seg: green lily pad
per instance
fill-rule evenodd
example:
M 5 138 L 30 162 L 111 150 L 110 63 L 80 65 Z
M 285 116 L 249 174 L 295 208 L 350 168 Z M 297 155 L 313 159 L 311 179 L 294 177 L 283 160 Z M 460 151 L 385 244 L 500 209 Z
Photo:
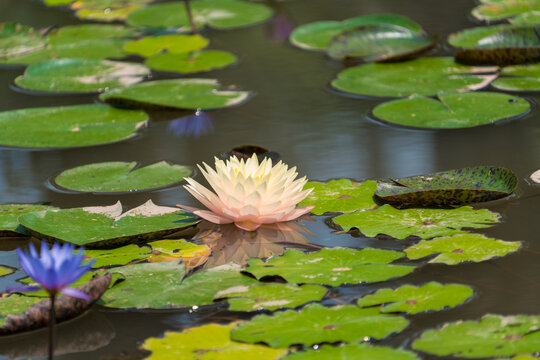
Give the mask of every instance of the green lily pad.
M 404 254 L 396 251 L 367 248 L 359 250 L 335 247 L 337 248 L 325 248 L 319 251 L 307 254 L 297 250 L 288 250 L 282 257 L 272 257 L 265 261 L 258 259 L 250 259 L 246 271 L 259 279 L 268 276 L 280 276 L 288 282 L 300 284 L 302 283 L 321 284 L 333 286 L 338 286 L 344 284 L 353 284 L 383 281 L 393 278 L 404 276 L 412 272 L 416 266 L 395 265 L 390 263 L 395 260 L 402 258 Z
M 92 250 L 86 249 L 84 254 L 89 260 L 94 258 L 95 261 L 92 267 L 95 268 L 99 268 L 107 266 L 121 265 L 125 265 L 133 261 L 146 259 L 151 253 L 151 249 L 145 246 L 141 247 L 134 244 L 128 245 L 113 249 L 103 250 Z
M 535 10 L 540 10 L 540 1 L 536 0 L 483 0 L 480 5 L 474 8 L 471 13 L 477 19 L 488 21 L 496 21 L 501 20 L 527 12 Z
M 6 297 L 4 293 L 0 298 L 0 327 L 4 325 L 9 315 L 18 315 L 23 313 L 28 310 L 36 303 L 43 299 L 39 297 L 31 297 L 23 296 L 16 294 L 11 294 Z
M 117 109 L 106 105 L 76 105 L 74 106 L 33 108 L 0 112 L 0 146 L 32 148 L 61 148 L 91 146 L 116 142 L 134 137 L 139 128 L 146 126 L 148 115 L 142 111 Z
M 362 211 L 338 216 L 333 219 L 334 223 L 342 227 L 345 231 L 349 231 L 352 227 L 358 228 L 366 237 L 374 237 L 381 233 L 399 239 L 404 239 L 411 235 L 426 239 L 438 236 L 452 235 L 465 232 L 464 228 L 484 228 L 492 226 L 500 220 L 500 214 L 484 209 L 475 210 L 469 206 L 465 206 L 454 209 L 441 209 L 415 208 L 398 210 L 390 205 L 386 204 L 374 210 Z
M 168 186 L 180 182 L 186 177 L 192 175 L 192 170 L 188 167 L 180 165 L 170 164 L 164 160 L 141 168 L 137 168 L 137 162 L 112 162 L 98 163 L 79 166 L 62 172 L 54 179 L 54 183 L 59 186 L 66 189 L 83 192 L 101 193 L 122 192 L 129 192 L 149 190 Z
M 23 204 L 6 204 L 4 205 L 0 205 L 0 237 L 12 237 L 27 236 L 29 235 L 25 228 L 21 226 L 18 220 L 19 216 L 26 213 L 37 212 L 45 210 L 52 210 L 57 208 L 45 205 Z
M 398 179 L 392 179 L 392 182 L 380 182 L 377 187 L 376 196 L 387 202 L 401 204 L 426 206 L 443 205 L 461 205 L 476 202 L 489 201 L 510 195 L 515 189 L 517 185 L 517 177 L 513 171 L 501 167 L 479 166 L 474 167 L 451 170 L 425 175 L 412 176 Z
M 459 49 L 454 53 L 456 60 L 463 63 L 484 65 L 489 64 L 504 66 L 539 61 L 540 59 L 540 25 L 495 25 L 497 26 L 479 27 L 465 30 L 449 35 L 448 42 L 453 46 Z
M 393 63 L 374 63 L 361 65 L 349 68 L 340 72 L 337 77 L 331 83 L 332 87 L 343 92 L 355 95 L 383 97 L 401 97 L 415 94 L 429 96 L 444 92 L 465 92 L 479 89 L 486 86 L 497 76 L 485 74 L 495 69 L 491 68 L 472 67 L 454 63 L 454 58 L 446 57 L 424 57 L 405 62 Z
M 522 245 L 520 241 L 508 242 L 487 237 L 480 234 L 459 234 L 447 237 L 441 237 L 430 240 L 423 240 L 416 244 L 404 250 L 410 259 L 417 259 L 432 255 L 439 254 L 428 262 L 433 263 L 443 263 L 449 265 L 455 265 L 464 262 L 479 262 L 489 260 L 496 257 L 501 257 L 518 250 Z
M 537 360 L 538 358 L 531 355 L 517 355 L 509 359 L 505 359 L 499 358 L 494 360 Z
M 270 310 L 275 310 L 283 308 L 294 308 L 309 302 L 316 301 L 320 301 L 328 291 L 325 287 L 317 285 L 304 285 L 300 286 L 292 284 L 269 283 L 271 284 L 246 286 L 237 286 L 227 289 L 222 290 L 214 295 L 214 300 L 225 298 L 228 302 L 230 311 L 247 311 Z
M 152 2 L 152 0 L 78 0 L 70 5 L 72 10 L 76 10 L 75 15 L 80 19 L 104 22 L 125 21 L 128 15 L 132 12 Z
M 214 79 L 192 79 L 176 79 L 146 82 L 127 87 L 112 89 L 100 95 L 100 100 L 114 104 L 127 104 L 145 107 L 159 107 L 189 109 L 203 109 L 201 110 L 213 109 L 237 105 L 245 101 L 251 93 L 246 91 L 224 90 L 217 90 L 220 85 L 218 81 Z
M 283 358 L 283 360 L 333 360 L 356 359 L 385 360 L 421 360 L 415 353 L 401 349 L 397 349 L 381 346 L 375 346 L 368 344 L 347 344 L 342 346 L 338 346 L 324 345 L 318 349 L 307 349 L 306 351 L 294 352 Z
M 413 349 L 440 356 L 453 356 L 467 358 L 488 358 L 496 356 L 510 356 L 522 353 L 534 353 L 540 351 L 540 333 L 538 329 L 540 325 L 540 316 L 515 315 L 511 316 L 504 316 L 488 314 L 476 321 L 461 321 L 445 324 L 442 328 L 425 331 L 420 338 L 414 341 L 412 345 Z
M 47 37 L 50 43 L 54 45 L 72 44 L 75 42 L 88 40 L 119 39 L 125 39 L 137 36 L 141 33 L 140 30 L 119 25 L 89 24 L 81 24 L 66 26 L 51 31 Z
M 501 69 L 501 75 L 506 75 L 500 77 L 491 84 L 494 88 L 505 91 L 540 91 L 540 64 L 532 64 L 528 65 L 521 65 L 505 67 Z
M 540 11 L 529 11 L 513 17 L 509 19 L 510 22 L 515 25 L 535 25 L 540 24 Z
M 254 359 L 263 360 L 275 360 L 279 359 L 287 353 L 287 349 L 272 349 L 262 345 L 244 344 L 230 340 L 230 331 L 235 327 L 236 323 L 226 325 L 210 324 L 186 329 L 181 332 L 165 332 L 164 336 L 159 338 L 149 338 L 144 341 L 142 348 L 153 353 L 145 359 L 151 360 L 176 358 L 186 360 L 224 360 L 228 359 L 243 360 L 250 360 Z
M 19 87 L 28 90 L 45 92 L 62 93 L 88 93 L 101 92 L 112 87 L 125 86 L 137 83 L 141 81 L 150 74 L 150 70 L 144 65 L 133 63 L 91 59 L 57 59 L 40 62 L 33 64 L 28 67 L 23 75 L 16 78 L 14 83 Z
M 114 269 L 126 277 L 126 281 L 118 282 L 101 297 L 102 305 L 117 308 L 180 308 L 212 304 L 213 297 L 215 293 L 225 289 L 237 286 L 247 286 L 258 283 L 254 279 L 240 273 L 241 267 L 235 264 L 224 265 L 196 273 L 182 281 L 184 277 L 184 264 L 179 265 L 174 261 L 143 264 L 136 264 Z
M 380 104 L 374 108 L 373 115 L 378 119 L 387 123 L 416 128 L 433 129 L 450 129 L 467 128 L 492 124 L 500 121 L 516 119 L 528 113 L 531 107 L 530 103 L 522 98 L 501 93 L 487 92 L 471 92 L 469 93 L 440 93 L 435 100 L 424 96 L 414 95 L 405 99 L 399 99 Z
M 316 182 L 307 182 L 303 189 L 313 188 L 313 191 L 303 200 L 299 204 L 299 206 L 306 206 L 315 205 L 315 207 L 311 212 L 316 215 L 321 215 L 328 212 L 339 212 L 346 213 L 355 211 L 361 209 L 374 209 L 377 205 L 373 199 L 377 184 L 375 181 L 368 180 L 362 183 L 358 182 L 354 182 L 348 179 L 341 179 L 337 180 L 331 180 L 326 183 Z
M 269 19 L 273 15 L 273 11 L 264 5 L 235 0 L 200 0 L 191 2 L 191 8 L 195 22 L 199 27 L 206 26 L 216 29 L 229 29 L 248 26 L 263 22 Z M 133 26 L 138 27 L 165 29 L 169 29 L 178 28 L 182 31 L 190 31 L 191 27 L 187 16 L 184 2 L 170 2 L 147 6 L 131 13 L 127 19 L 127 23 Z
M 0 265 L 0 277 L 5 276 L 11 274 L 15 272 L 15 269 L 6 266 Z
M 149 67 L 154 70 L 172 72 L 177 72 L 187 74 L 208 71 L 226 67 L 237 62 L 237 57 L 233 54 L 229 52 L 217 50 L 207 50 L 203 51 L 199 51 L 187 54 L 179 54 L 165 53 L 154 56 L 146 60 L 145 64 Z
M 421 53 L 430 49 L 435 45 L 435 39 L 422 32 L 416 32 L 404 27 L 383 24 L 372 24 L 358 27 L 345 31 L 334 37 L 328 46 L 327 52 L 330 57 L 336 59 L 357 58 L 366 62 L 377 61 L 393 61 L 410 59 Z
M 174 54 L 184 54 L 204 48 L 209 44 L 209 40 L 200 35 L 166 34 L 167 35 L 151 36 L 145 37 L 140 39 L 128 42 L 124 47 L 124 52 L 131 54 L 136 54 L 147 58 L 158 54 L 165 51 Z
M 247 322 L 240 323 L 231 333 L 231 340 L 253 343 L 263 342 L 274 348 L 287 347 L 294 344 L 302 344 L 308 346 L 324 342 L 360 342 L 366 337 L 377 339 L 383 339 L 391 334 L 402 331 L 410 322 L 403 317 L 386 315 L 378 313 L 377 309 L 364 309 L 349 305 L 336 306 L 328 308 L 318 304 L 311 304 L 298 311 L 288 310 L 275 313 L 271 315 L 259 315 Z
M 411 314 L 415 314 L 428 311 L 437 311 L 458 306 L 471 298 L 474 294 L 474 290 L 469 286 L 458 284 L 442 284 L 435 282 L 431 282 L 421 286 L 404 285 L 396 289 L 381 289 L 373 294 L 362 297 L 358 301 L 359 307 L 368 307 L 380 305 L 380 313 L 386 313 L 403 312 Z
M 47 42 L 37 31 L 30 27 L 16 23 L 8 22 L 0 23 L 0 58 L 18 56 L 45 48 Z
M 290 35 L 290 41 L 293 45 L 302 49 L 311 50 L 325 51 L 331 43 L 332 39 L 344 32 L 361 26 L 374 25 L 390 25 L 399 26 L 418 33 L 423 31 L 419 25 L 408 18 L 400 15 L 388 14 L 380 14 L 376 15 L 369 15 L 352 18 L 342 21 L 318 21 L 302 25 L 296 28 Z
M 27 214 L 20 216 L 19 221 L 34 236 L 52 241 L 68 242 L 80 246 L 85 246 L 91 248 L 117 246 L 142 239 L 146 240 L 158 238 L 196 224 L 197 220 L 195 216 L 189 213 L 170 207 L 157 206 L 150 200 L 144 204 L 122 214 L 122 206 L 119 202 L 111 206 L 78 208 L 59 210 L 53 210 Z

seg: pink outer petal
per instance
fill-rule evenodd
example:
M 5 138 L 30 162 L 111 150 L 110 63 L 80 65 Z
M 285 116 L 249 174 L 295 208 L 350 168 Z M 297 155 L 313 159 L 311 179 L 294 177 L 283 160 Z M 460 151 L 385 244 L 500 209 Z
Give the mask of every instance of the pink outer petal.
M 298 207 L 279 220 L 282 221 L 288 221 L 293 220 L 303 215 L 309 213 L 313 208 L 314 210 L 315 206 L 305 206 L 303 207 Z
M 229 224 L 233 222 L 231 219 L 221 216 L 210 211 L 204 210 L 196 210 L 192 213 L 210 222 L 217 224 Z
M 89 300 L 91 299 L 89 295 L 77 289 L 66 287 L 68 288 L 64 288 L 60 291 L 64 294 L 73 297 L 80 298 L 85 300 Z
M 234 223 L 237 227 L 243 230 L 248 231 L 254 231 L 258 229 L 261 225 L 262 224 L 258 223 L 248 220 L 243 220 L 245 221 L 238 221 Z

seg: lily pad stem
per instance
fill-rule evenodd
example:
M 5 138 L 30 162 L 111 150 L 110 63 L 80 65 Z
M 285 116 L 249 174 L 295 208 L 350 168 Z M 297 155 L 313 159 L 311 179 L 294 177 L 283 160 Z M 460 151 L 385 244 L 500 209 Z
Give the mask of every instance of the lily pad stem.
M 184 0 L 185 2 L 186 11 L 190 24 L 193 34 L 199 34 L 199 31 L 195 23 L 192 11 L 191 9 L 190 0 Z
M 48 358 L 49 360 L 53 360 L 54 350 L 54 340 L 55 336 L 54 332 L 55 322 L 55 302 L 56 294 L 50 294 L 50 299 L 49 320 L 49 325 L 48 323 L 49 331 L 49 339 L 48 354 Z

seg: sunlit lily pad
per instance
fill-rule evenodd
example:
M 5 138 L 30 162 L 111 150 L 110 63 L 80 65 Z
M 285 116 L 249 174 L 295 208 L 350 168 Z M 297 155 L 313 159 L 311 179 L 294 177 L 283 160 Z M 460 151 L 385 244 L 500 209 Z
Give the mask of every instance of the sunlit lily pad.
M 392 61 L 409 59 L 429 49 L 435 45 L 435 39 L 422 32 L 416 32 L 404 27 L 389 25 L 373 24 L 358 27 L 345 31 L 334 37 L 328 46 L 327 52 L 330 57 L 335 59 L 356 58 L 367 62 L 374 61 Z
M 83 192 L 103 193 L 118 192 L 128 192 L 149 190 L 174 184 L 179 182 L 192 174 L 192 170 L 186 166 L 171 164 L 165 161 L 161 161 L 144 167 L 138 167 L 137 162 L 112 162 L 98 163 L 79 166 L 62 172 L 54 180 L 55 184 L 66 189 Z
M 410 322 L 403 317 L 381 314 L 375 309 L 364 309 L 350 305 L 336 306 L 328 308 L 318 304 L 311 304 L 298 311 L 288 310 L 275 313 L 271 315 L 259 315 L 247 322 L 240 323 L 231 333 L 231 339 L 249 343 L 256 343 L 263 342 L 274 348 L 287 347 L 294 344 L 302 344 L 308 346 L 324 342 L 360 342 L 366 337 L 376 339 L 381 339 L 403 330 Z
M 354 182 L 348 179 L 341 179 L 337 180 L 331 180 L 326 183 L 316 182 L 308 182 L 303 189 L 313 188 L 314 190 L 298 205 L 305 206 L 315 205 L 315 207 L 311 212 L 316 215 L 321 215 L 328 212 L 341 212 L 346 213 L 355 211 L 361 209 L 373 209 L 378 205 L 372 200 L 377 186 L 377 182 L 369 180 L 362 183 L 358 182 Z
M 199 27 L 208 26 L 215 29 L 230 29 L 252 25 L 266 21 L 273 15 L 273 11 L 264 5 L 252 3 L 246 1 L 230 0 L 199 0 L 191 2 L 191 8 L 195 22 Z M 127 23 L 133 26 L 138 27 L 165 29 L 170 29 L 177 28 L 183 31 L 191 31 L 184 2 L 170 2 L 147 6 L 130 14 L 127 19 Z
M 209 71 L 226 67 L 237 62 L 237 57 L 233 54 L 229 52 L 218 50 L 204 50 L 186 54 L 179 54 L 165 53 L 154 56 L 146 60 L 145 64 L 152 69 L 162 71 L 173 72 L 177 72 L 186 74 Z
M 483 64 L 506 65 L 521 64 L 540 60 L 540 25 L 495 25 L 497 26 L 479 27 L 465 30 L 449 35 L 448 42 L 453 46 L 457 48 L 455 55 L 456 60 L 463 63 L 472 64 Z
M 241 360 L 275 360 L 279 359 L 287 353 L 287 349 L 274 349 L 261 345 L 246 344 L 230 340 L 230 331 L 236 326 L 236 322 L 228 325 L 210 324 L 186 329 L 181 332 L 165 332 L 164 336 L 159 338 L 149 338 L 144 341 L 142 348 L 153 353 L 145 359 L 152 360 L 163 359 L 202 360 L 224 360 L 228 359 Z
M 306 285 L 298 286 L 294 284 L 290 284 L 270 283 L 272 284 L 245 286 L 237 286 L 227 289 L 222 290 L 215 294 L 214 300 L 225 299 L 229 302 L 229 311 L 247 311 L 270 310 L 276 310 L 282 308 L 294 308 L 306 303 L 314 301 L 320 301 L 327 292 L 327 288 L 317 285 Z
M 507 91 L 540 91 L 540 64 L 535 64 L 511 66 L 502 68 L 501 72 L 501 76 L 490 85 L 500 90 Z
M 536 360 L 539 358 L 531 355 L 526 355 L 526 354 L 524 355 L 517 355 L 511 358 L 512 359 L 507 358 L 503 359 L 504 358 L 498 358 L 495 360 Z
M 540 333 L 538 329 L 540 325 L 540 316 L 515 315 L 511 316 L 504 316 L 487 314 L 479 320 L 461 321 L 446 324 L 440 328 L 425 331 L 420 338 L 413 342 L 412 347 L 413 349 L 440 356 L 452 356 L 466 358 L 490 358 L 496 356 L 510 356 L 522 353 L 535 353 L 540 351 Z
M 219 90 L 220 85 L 216 79 L 199 79 L 191 78 L 189 79 L 176 79 L 146 82 L 127 87 L 112 89 L 100 95 L 100 100 L 114 104 L 127 104 L 145 107 L 159 107 L 189 109 L 213 109 L 231 106 L 239 104 L 245 101 L 251 93 L 246 91 L 226 90 Z
M 415 353 L 401 349 L 396 349 L 380 346 L 375 346 L 363 343 L 364 344 L 348 344 L 340 346 L 323 345 L 323 346 L 317 349 L 307 349 L 306 351 L 292 352 L 282 360 L 333 360 L 356 359 L 387 360 L 421 360 Z
M 323 51 L 327 49 L 333 38 L 344 32 L 361 26 L 374 25 L 390 25 L 399 26 L 419 33 L 423 31 L 419 25 L 408 18 L 400 15 L 388 14 L 381 14 L 377 15 L 369 15 L 352 18 L 342 21 L 318 21 L 302 25 L 293 30 L 290 36 L 290 42 L 297 47 L 308 50 L 316 50 Z
M 522 245 L 520 241 L 508 242 L 487 237 L 481 234 L 458 234 L 452 236 L 435 238 L 431 240 L 423 240 L 416 244 L 404 250 L 408 258 L 413 259 L 418 259 L 432 255 L 438 255 L 429 261 L 431 263 L 443 263 L 449 265 L 455 265 L 464 262 L 479 262 L 489 260 L 496 257 L 501 257 L 518 250 Z
M 70 4 L 71 9 L 76 11 L 75 16 L 81 19 L 105 22 L 124 21 L 130 13 L 152 2 L 152 0 L 78 0 Z
M 540 2 L 537 0 L 482 0 L 480 5 L 474 8 L 471 13 L 477 19 L 488 21 L 494 21 L 501 20 L 535 10 L 540 10 Z
M 127 53 L 139 55 L 143 57 L 150 57 L 158 54 L 162 52 L 166 52 L 174 54 L 183 54 L 202 49 L 209 44 L 209 40 L 200 35 L 166 34 L 167 35 L 151 36 L 128 42 L 124 47 L 124 51 Z
M 112 87 L 132 85 L 141 81 L 150 74 L 150 70 L 145 66 L 140 64 L 114 61 L 90 59 L 58 59 L 40 62 L 30 65 L 26 70 L 24 74 L 15 79 L 15 84 L 19 87 L 27 90 L 58 93 L 87 93 L 100 92 Z
M 25 236 L 29 235 L 25 228 L 21 226 L 18 220 L 19 216 L 27 213 L 43 211 L 44 210 L 52 210 L 57 208 L 45 205 L 23 204 L 7 204 L 3 205 L 0 205 L 0 237 L 12 237 Z
M 355 95 L 383 97 L 401 97 L 415 94 L 428 96 L 436 94 L 442 91 L 447 92 L 465 92 L 479 89 L 488 85 L 497 75 L 493 74 L 485 74 L 496 69 L 492 68 L 472 67 L 454 63 L 454 58 L 446 57 L 425 57 L 405 62 L 393 63 L 374 63 L 361 65 L 342 70 L 331 83 L 332 87 L 343 92 Z
M 411 314 L 415 314 L 428 311 L 437 311 L 453 307 L 460 305 L 471 298 L 474 294 L 474 290 L 469 286 L 458 284 L 442 284 L 435 282 L 431 282 L 421 286 L 405 285 L 395 289 L 381 289 L 373 294 L 362 297 L 358 301 L 359 307 L 370 307 L 380 305 L 380 313 L 386 313 L 403 312 Z
M 515 189 L 517 185 L 517 177 L 511 170 L 501 167 L 480 166 L 446 171 L 431 174 L 392 179 L 392 182 L 380 182 L 377 186 L 376 195 L 385 201 L 391 203 L 426 206 L 443 205 L 461 205 L 476 202 L 489 201 L 510 195 Z
M 390 263 L 396 260 L 402 258 L 404 254 L 396 251 L 368 248 L 357 250 L 339 247 L 334 248 L 325 248 L 319 251 L 307 254 L 297 250 L 290 250 L 280 257 L 272 257 L 265 261 L 258 259 L 250 259 L 246 271 L 259 279 L 268 276 L 280 276 L 288 282 L 300 284 L 305 283 L 338 286 L 344 284 L 352 284 L 383 281 L 393 278 L 404 276 L 412 272 L 416 266 L 396 265 Z
M 540 24 L 540 11 L 529 11 L 513 17 L 509 19 L 510 22 L 515 25 L 533 25 Z
M 122 213 L 122 206 L 119 202 L 112 206 L 92 207 L 45 211 L 23 215 L 18 219 L 24 227 L 28 229 L 30 233 L 39 238 L 45 238 L 51 241 L 69 242 L 79 246 L 94 247 L 106 247 L 114 245 L 118 246 L 141 239 L 147 240 L 161 237 L 197 223 L 196 217 L 191 214 L 172 207 L 157 206 L 151 200 L 138 207 Z
M 104 105 L 75 105 L 75 106 L 32 108 L 0 112 L 0 146 L 32 148 L 61 148 L 90 146 L 111 143 L 134 137 L 138 129 L 145 126 L 148 118 L 147 114 L 138 110 L 123 110 Z
M 8 275 L 13 273 L 16 271 L 13 268 L 1 265 L 0 266 L 0 277 Z
M 5 23 L 0 23 L 0 58 L 18 56 L 45 48 L 47 44 L 46 40 L 35 30 L 31 27 L 19 24 L 17 23 L 7 22 Z
M 410 236 L 417 236 L 423 239 L 427 239 L 437 236 L 451 235 L 465 232 L 464 228 L 485 228 L 499 222 L 500 214 L 484 209 L 474 210 L 470 205 L 454 209 L 441 209 L 419 208 L 404 209 L 400 210 L 386 204 L 374 210 L 356 212 L 335 217 L 332 221 L 347 231 L 354 227 L 359 229 L 365 236 L 372 237 L 382 234 L 388 235 L 398 239 L 404 239 Z

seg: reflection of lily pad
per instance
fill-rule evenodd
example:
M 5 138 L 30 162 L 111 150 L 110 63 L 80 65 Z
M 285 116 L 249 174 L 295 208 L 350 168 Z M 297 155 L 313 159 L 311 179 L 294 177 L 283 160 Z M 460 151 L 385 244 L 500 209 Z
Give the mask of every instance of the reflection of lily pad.
M 302 25 L 293 30 L 290 36 L 290 42 L 297 47 L 308 50 L 316 50 L 325 51 L 333 38 L 348 30 L 367 25 L 390 25 L 399 26 L 410 30 L 414 32 L 422 32 L 421 26 L 404 16 L 390 14 L 380 14 L 378 15 L 369 15 L 352 18 L 342 21 L 318 21 Z
M 375 346 L 363 343 L 364 344 L 348 344 L 341 346 L 324 345 L 317 349 L 307 349 L 306 351 L 294 352 L 283 358 L 283 360 L 333 360 L 356 359 L 387 360 L 421 360 L 418 356 L 412 352 L 400 349 L 396 349 L 380 346 Z
M 530 64 L 526 65 L 510 66 L 502 68 L 501 75 L 506 75 L 500 77 L 491 84 L 495 88 L 505 91 L 540 91 L 540 64 Z
M 536 0 L 482 0 L 480 5 L 474 8 L 471 13 L 477 19 L 488 21 L 495 21 L 518 15 L 529 11 L 540 10 L 540 1 Z
M 235 55 L 229 52 L 217 50 L 207 50 L 203 51 L 199 51 L 187 54 L 173 54 L 171 53 L 159 54 L 148 59 L 145 64 L 152 69 L 161 71 L 185 73 L 186 74 L 220 69 L 235 63 L 237 59 Z
M 217 80 L 213 79 L 173 79 L 169 80 L 153 81 L 122 88 L 113 89 L 100 95 L 100 99 L 109 103 L 118 104 L 128 104 L 145 107 L 162 107 L 186 109 L 213 109 L 236 105 L 245 101 L 248 97 L 250 93 L 246 91 L 224 90 L 218 90 L 219 84 Z
M 150 200 L 144 204 L 122 214 L 122 206 L 119 202 L 111 206 L 78 208 L 70 209 L 45 211 L 23 215 L 19 219 L 22 225 L 28 229 L 30 233 L 39 238 L 46 238 L 53 241 L 69 242 L 80 246 L 99 247 L 124 244 L 140 239 L 154 239 L 195 224 L 198 220 L 192 214 L 170 207 L 157 206 Z
M 55 209 L 57 208 L 44 205 L 24 204 L 7 204 L 3 205 L 0 205 L 0 237 L 16 237 L 29 235 L 25 228 L 21 226 L 18 220 L 19 216 L 28 213 Z
M 354 227 L 360 230 L 366 237 L 373 237 L 379 234 L 385 234 L 398 239 L 404 239 L 410 236 L 417 236 L 424 239 L 440 236 L 450 235 L 465 232 L 464 228 L 482 228 L 489 227 L 500 220 L 500 214 L 484 209 L 474 210 L 470 205 L 454 209 L 441 209 L 415 208 L 399 210 L 387 204 L 373 210 L 357 212 L 336 217 L 332 220 L 346 231 Z
M 192 170 L 185 166 L 172 164 L 162 161 L 141 168 L 137 168 L 137 162 L 108 162 L 84 165 L 64 171 L 57 176 L 54 181 L 58 185 L 66 189 L 77 191 L 98 193 L 121 192 L 129 192 L 147 190 L 167 186 L 181 181 L 187 176 L 192 175 Z
M 58 59 L 36 63 L 29 66 L 26 70 L 24 74 L 15 79 L 15 84 L 21 88 L 36 91 L 60 93 L 85 93 L 100 92 L 112 87 L 125 86 L 134 84 L 141 81 L 150 74 L 150 70 L 144 65 L 133 63 L 91 59 Z
M 525 315 L 503 316 L 490 314 L 477 321 L 461 321 L 445 324 L 442 328 L 425 331 L 420 338 L 412 343 L 413 349 L 440 356 L 451 356 L 469 358 L 490 358 L 496 356 L 509 356 L 521 353 L 535 353 L 540 351 L 540 333 L 538 329 L 540 325 L 540 316 L 529 316 Z
M 387 97 L 402 97 L 414 94 L 423 95 L 433 95 L 442 91 L 447 92 L 463 92 L 477 90 L 488 85 L 496 76 L 481 74 L 493 70 L 493 68 L 472 67 L 456 64 L 453 58 L 447 57 L 425 57 L 405 62 L 393 63 L 378 63 L 366 64 L 349 68 L 340 72 L 331 84 L 337 90 L 356 95 Z
M 230 305 L 228 310 L 236 311 L 276 310 L 282 308 L 294 308 L 306 303 L 314 301 L 320 301 L 328 291 L 325 287 L 317 285 L 306 285 L 298 286 L 294 284 L 290 284 L 270 283 L 272 284 L 245 286 L 237 286 L 227 289 L 222 290 L 215 294 L 214 299 L 221 299 L 226 298 Z
M 269 19 L 273 14 L 272 10 L 264 5 L 235 0 L 199 0 L 191 2 L 191 7 L 195 23 L 199 26 L 207 25 L 212 28 L 217 29 L 228 29 L 242 27 L 260 23 Z M 184 31 L 189 31 L 190 27 L 189 20 L 187 16 L 184 2 L 170 2 L 147 6 L 136 11 L 130 14 L 127 19 L 127 23 L 136 27 L 159 28 L 179 28 Z
M 287 349 L 272 349 L 262 345 L 244 344 L 230 340 L 230 331 L 235 327 L 236 323 L 226 325 L 210 324 L 186 329 L 181 332 L 166 332 L 162 338 L 147 338 L 141 347 L 153 353 L 145 359 L 151 360 L 164 359 L 203 360 L 216 360 L 220 359 L 249 360 L 253 359 L 262 360 L 275 360 L 279 359 L 287 353 Z
M 124 21 L 130 13 L 152 2 L 152 0 L 79 0 L 72 3 L 70 6 L 72 10 L 76 10 L 75 15 L 81 19 L 107 22 L 120 21 Z
M 369 248 L 358 250 L 343 248 L 325 248 L 319 251 L 307 254 L 297 250 L 290 250 L 280 257 L 272 257 L 265 261 L 258 259 L 250 259 L 246 271 L 259 279 L 268 276 L 280 276 L 288 282 L 300 284 L 302 283 L 321 284 L 333 286 L 338 286 L 344 284 L 352 284 L 383 281 L 393 278 L 407 275 L 414 270 L 415 266 L 395 265 L 389 263 L 403 257 L 403 253 L 394 251 Z
M 199 35 L 167 34 L 168 35 L 151 36 L 128 42 L 124 47 L 125 53 L 136 54 L 145 57 L 150 57 L 165 51 L 174 54 L 183 54 L 202 49 L 209 44 L 209 40 Z
M 385 122 L 408 127 L 432 129 L 447 129 L 466 128 L 490 124 L 503 120 L 514 119 L 529 112 L 531 103 L 522 98 L 500 93 L 486 92 L 471 92 L 469 93 L 457 93 L 439 94 L 437 99 L 414 95 L 405 99 L 399 99 L 380 104 L 373 109 L 373 116 Z
M 344 212 L 342 213 L 352 212 L 361 209 L 371 209 L 377 206 L 373 199 L 377 183 L 374 181 L 369 180 L 362 183 L 356 182 L 346 179 L 341 179 L 337 180 L 331 180 L 326 183 L 314 182 L 308 182 L 304 187 L 305 190 L 311 188 L 315 189 L 298 205 L 303 206 L 315 205 L 312 214 L 321 215 L 328 212 Z
M 330 343 L 337 342 L 360 342 L 366 337 L 376 339 L 382 339 L 393 333 L 402 331 L 410 322 L 403 317 L 386 315 L 378 313 L 377 309 L 364 309 L 349 305 L 337 306 L 328 308 L 318 304 L 311 304 L 298 311 L 289 310 L 277 312 L 272 315 L 259 315 L 247 322 L 240 323 L 231 333 L 231 338 L 236 341 L 251 343 L 263 342 L 274 348 L 287 347 L 294 344 L 302 344 L 308 346 L 324 342 Z
M 436 311 L 457 306 L 463 303 L 472 297 L 474 293 L 473 289 L 469 286 L 458 284 L 442 284 L 435 282 L 431 282 L 421 286 L 404 285 L 396 289 L 381 289 L 373 294 L 362 297 L 358 301 L 358 305 L 362 307 L 368 307 L 380 305 L 380 313 L 405 312 L 411 314 L 415 314 L 428 311 Z
M 440 172 L 426 175 L 411 176 L 406 178 L 392 179 L 393 182 L 383 182 L 379 183 L 375 194 L 386 202 L 404 204 L 425 206 L 442 205 L 461 205 L 469 203 L 493 200 L 510 195 L 517 186 L 517 177 L 512 171 L 501 167 L 479 166 L 477 167 L 465 168 Z
M 90 146 L 116 142 L 133 137 L 138 129 L 146 125 L 148 117 L 146 113 L 138 110 L 123 110 L 104 105 L 77 105 L 61 107 L 33 108 L 0 112 L 0 146 L 35 148 L 60 148 Z
M 450 265 L 455 265 L 464 262 L 479 262 L 488 260 L 497 257 L 501 257 L 518 250 L 521 246 L 521 242 L 508 242 L 487 237 L 480 234 L 458 234 L 453 236 L 436 238 L 431 240 L 423 240 L 416 244 L 404 250 L 410 259 L 417 259 L 432 255 L 439 254 L 428 262 L 433 263 L 442 263 Z

